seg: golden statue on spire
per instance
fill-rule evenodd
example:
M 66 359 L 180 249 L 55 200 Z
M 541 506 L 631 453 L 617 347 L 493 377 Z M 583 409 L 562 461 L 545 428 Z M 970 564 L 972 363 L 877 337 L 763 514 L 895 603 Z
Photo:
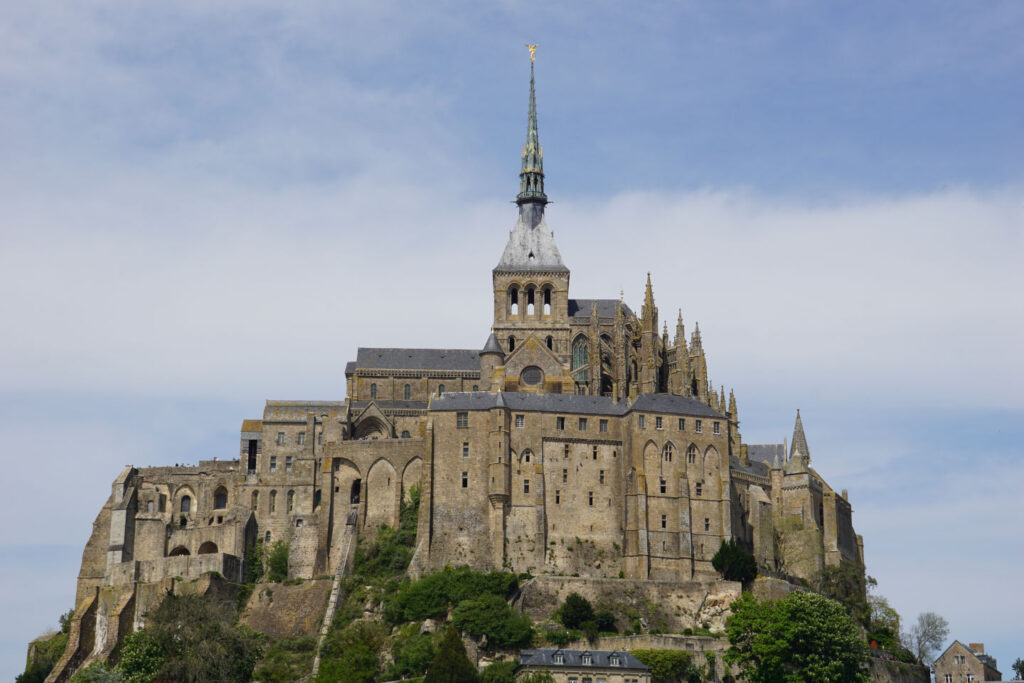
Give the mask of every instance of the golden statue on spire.
M 524 44 L 529 49 L 530 55 L 530 61 L 533 62 L 535 61 L 535 55 L 538 44 Z

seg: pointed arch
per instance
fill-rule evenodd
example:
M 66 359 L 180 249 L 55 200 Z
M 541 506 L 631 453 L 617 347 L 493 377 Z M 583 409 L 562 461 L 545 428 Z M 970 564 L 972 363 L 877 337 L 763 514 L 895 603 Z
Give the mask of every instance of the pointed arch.
M 663 463 L 672 463 L 675 461 L 676 453 L 676 448 L 670 439 L 664 445 L 662 449 L 662 459 Z
M 420 486 L 422 479 L 422 459 L 419 457 L 414 457 L 404 466 L 402 474 L 402 488 L 404 497 L 408 498 L 410 490 L 415 486 Z
M 370 466 L 365 480 L 366 508 L 366 515 L 364 527 L 371 535 L 375 535 L 376 529 L 383 524 L 397 526 L 397 509 L 398 495 L 397 490 L 400 484 L 395 468 L 391 462 L 384 458 L 379 458 Z
M 586 335 L 581 333 L 574 338 L 572 345 L 572 354 L 571 371 L 576 382 L 585 383 L 589 381 L 589 348 L 590 344 L 589 339 Z
M 696 465 L 699 453 L 699 449 L 695 443 L 690 443 L 686 450 L 686 465 Z
M 702 470 L 705 492 L 705 496 L 717 498 L 721 498 L 721 482 L 720 478 L 721 462 L 721 457 L 715 446 L 708 446 L 703 455 Z

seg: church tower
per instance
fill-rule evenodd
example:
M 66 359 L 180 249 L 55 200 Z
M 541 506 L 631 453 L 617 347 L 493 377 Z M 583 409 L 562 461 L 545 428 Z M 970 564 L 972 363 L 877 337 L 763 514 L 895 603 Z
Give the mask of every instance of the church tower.
M 534 45 L 531 49 L 531 71 L 527 133 L 521 156 L 520 190 L 516 198 L 519 215 L 500 260 L 492 272 L 494 311 L 492 331 L 504 352 L 509 355 L 532 339 L 550 351 L 567 367 L 569 351 L 569 270 L 563 263 L 552 232 L 545 220 L 545 208 L 548 202 L 544 189 L 543 152 L 538 135 L 534 71 Z

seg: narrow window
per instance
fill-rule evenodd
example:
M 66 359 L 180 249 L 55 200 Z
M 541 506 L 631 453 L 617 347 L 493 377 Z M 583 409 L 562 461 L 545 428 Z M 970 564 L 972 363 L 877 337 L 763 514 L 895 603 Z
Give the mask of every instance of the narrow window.
M 407 430 L 403 430 L 401 434 L 401 438 L 406 439 L 406 438 L 410 438 L 411 436 L 410 432 Z
M 514 351 L 515 347 L 516 341 L 514 336 L 510 335 L 508 339 L 508 349 L 510 353 Z
M 518 315 L 519 311 L 519 302 L 518 289 L 514 287 L 510 291 L 510 311 L 511 315 Z
M 303 525 L 303 520 L 301 519 L 297 519 L 296 522 L 295 526 L 300 529 Z
M 704 531 L 706 532 L 710 531 L 710 519 L 708 518 L 704 518 Z
M 469 442 L 463 442 L 462 447 L 462 457 L 464 458 L 468 458 L 469 456 Z
M 461 478 L 462 488 L 468 488 L 468 472 L 462 472 Z
M 314 494 L 314 510 L 320 507 L 322 500 L 322 490 L 317 489 Z
M 671 443 L 667 443 L 663 449 L 663 459 L 667 462 L 671 462 L 673 458 L 674 453 L 674 449 Z
M 663 429 L 663 420 L 661 416 L 656 416 L 655 419 L 655 428 L 659 430 Z
M 248 474 L 255 474 L 257 466 L 257 440 L 251 438 L 248 442 Z
M 695 463 L 697 452 L 696 446 L 691 444 L 687 450 L 687 461 L 692 464 Z
M 187 514 L 191 512 L 191 502 L 192 500 L 190 496 L 186 495 L 181 498 L 180 505 L 180 512 Z
M 322 445 L 323 436 L 323 432 L 322 430 L 317 433 L 317 443 L 318 445 Z
M 445 384 L 439 384 L 438 389 L 438 394 L 439 396 L 443 396 L 446 390 L 446 388 Z
M 225 509 L 227 506 L 227 502 L 228 496 L 226 488 L 222 486 L 216 489 L 214 495 L 214 509 Z
M 473 385 L 472 386 L 472 391 L 476 392 L 477 391 L 479 390 L 479 386 L 475 384 Z
M 521 414 L 517 414 L 515 417 L 515 428 L 523 428 L 525 423 L 525 416 Z
M 456 416 L 457 422 L 457 428 L 462 429 L 468 428 L 468 412 L 457 412 Z
M 601 419 L 599 422 L 599 431 L 602 433 L 608 433 L 608 419 Z
M 377 397 L 377 386 L 375 383 L 371 383 L 370 388 L 370 398 L 372 399 L 376 399 Z
M 697 419 L 696 421 L 695 419 L 695 429 L 696 433 L 702 433 L 702 420 Z
M 703 483 L 697 482 L 695 486 L 695 492 L 696 496 L 702 496 L 702 484 Z
M 287 512 L 290 513 L 294 510 L 294 491 L 290 490 L 287 495 Z
M 299 446 L 304 445 L 306 436 L 306 432 L 300 432 L 297 436 L 297 442 Z
M 594 445 L 592 449 L 592 459 L 597 461 L 598 457 L 598 446 Z
M 685 419 L 681 418 L 678 421 L 678 430 L 682 432 L 683 431 L 685 431 Z
M 275 456 L 271 456 L 270 459 L 270 463 L 269 468 L 271 472 L 275 472 L 277 468 L 277 457 Z
M 525 453 L 524 458 L 525 463 L 529 463 L 531 459 L 531 455 L 529 451 Z
M 589 506 L 593 506 L 593 502 L 594 498 L 592 490 L 591 492 L 588 492 L 588 504 Z
M 720 430 L 720 424 L 718 421 L 714 421 L 713 424 L 713 434 L 718 435 L 721 433 Z
M 264 540 L 265 544 L 269 544 L 271 540 L 271 532 L 268 530 L 265 534 Z
M 562 481 L 563 483 L 567 483 L 567 476 L 568 470 L 563 468 L 562 473 Z
M 525 494 L 529 494 L 530 490 L 530 484 L 529 480 L 524 480 L 523 485 L 523 493 Z
M 645 416 L 643 415 L 639 415 L 638 418 L 638 426 L 641 430 L 645 428 Z
M 411 399 L 411 384 L 405 384 L 403 388 L 403 398 L 407 401 Z
M 147 501 L 146 505 L 147 513 L 153 513 L 154 511 L 154 501 L 150 500 L 151 501 Z
M 605 482 L 605 471 L 600 469 L 599 474 L 599 483 L 604 484 Z
M 560 504 L 560 490 L 556 490 L 555 493 L 555 503 L 556 505 Z
M 546 345 L 549 350 L 554 348 L 553 347 L 553 337 L 549 335 L 549 336 L 546 337 Z
M 665 479 L 660 477 L 659 481 L 660 485 L 660 493 L 665 494 L 667 491 L 667 484 Z
M 544 307 L 543 312 L 544 315 L 551 315 L 551 289 L 543 289 L 543 303 Z M 551 348 L 550 339 L 552 338 L 548 337 L 549 343 L 548 348 Z
M 563 456 L 565 459 L 569 458 L 570 454 L 570 448 L 569 444 L 565 444 L 564 447 L 563 452 Z
M 527 315 L 533 315 L 535 312 L 535 290 L 531 288 L 527 290 Z
M 661 515 L 661 528 L 666 530 L 667 526 L 667 515 Z
M 159 496 L 159 503 L 158 508 L 159 512 L 163 513 L 166 509 L 167 497 L 166 495 L 161 493 Z
M 290 472 L 293 468 L 293 456 L 286 456 L 285 461 L 285 470 Z
M 561 430 L 565 429 L 565 417 L 556 417 L 556 429 Z
M 277 493 L 275 489 L 270 492 L 269 511 L 271 513 L 276 513 L 276 501 Z
M 282 431 L 277 433 L 276 441 L 277 445 L 284 445 L 285 441 L 285 433 Z
M 578 423 L 578 430 L 581 431 L 586 431 L 587 429 L 587 419 L 585 418 L 579 418 Z

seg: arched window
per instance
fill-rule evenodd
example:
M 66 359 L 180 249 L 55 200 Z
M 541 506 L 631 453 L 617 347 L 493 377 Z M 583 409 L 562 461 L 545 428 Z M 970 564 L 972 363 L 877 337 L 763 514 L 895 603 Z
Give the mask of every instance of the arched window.
M 350 504 L 356 504 L 360 503 L 361 479 L 357 479 L 353 481 L 350 491 Z
M 671 462 L 673 458 L 674 452 L 674 446 L 670 443 L 666 443 L 663 449 L 663 460 L 667 462 Z
M 265 544 L 269 544 L 271 540 L 271 532 L 268 530 L 265 534 L 264 540 Z
M 269 513 L 276 513 L 276 499 L 277 493 L 275 489 L 270 492 Z
M 510 315 L 519 315 L 519 291 L 517 287 L 513 286 L 509 291 Z
M 181 498 L 180 505 L 180 512 L 184 514 L 191 513 L 191 504 L 192 500 L 189 495 L 186 495 Z
M 691 444 L 687 450 L 687 462 L 691 464 L 695 463 L 698 451 L 695 445 Z
M 411 384 L 405 384 L 403 390 L 403 394 L 404 400 L 411 400 Z
M 254 512 L 258 509 L 258 505 L 259 491 L 253 491 L 251 498 L 251 508 Z
M 215 542 L 207 541 L 202 543 L 198 549 L 197 554 L 213 554 L 218 552 L 218 548 Z
M 553 347 L 553 337 L 549 334 L 546 338 L 546 345 L 549 350 L 554 348 Z
M 438 395 L 442 397 L 446 390 L 446 388 L 445 384 L 439 384 L 438 389 Z
M 289 513 L 293 512 L 294 508 L 294 490 L 289 490 L 287 496 L 287 512 Z
M 225 487 L 221 486 L 215 490 L 214 497 L 214 509 L 225 509 L 227 506 L 228 495 Z
M 372 399 L 376 399 L 377 397 L 377 386 L 375 383 L 371 383 L 370 388 L 370 398 Z
M 178 546 L 170 551 L 169 556 L 173 557 L 180 556 L 186 556 L 191 555 L 189 551 L 186 547 L 182 546 Z
M 585 369 L 579 370 L 587 367 L 589 363 L 589 343 L 586 337 L 580 336 L 573 342 L 572 359 L 572 368 L 576 380 L 580 382 L 587 382 L 589 379 L 589 370 Z
M 516 341 L 514 336 L 510 335 L 508 339 L 508 348 L 510 354 L 515 349 L 515 345 Z
M 401 438 L 405 439 L 406 438 L 410 438 L 410 432 L 407 430 L 403 430 L 401 434 Z
M 551 289 L 546 287 L 543 291 L 543 315 L 551 315 Z
M 527 307 L 526 313 L 529 317 L 535 314 L 535 291 L 532 286 L 526 291 Z

